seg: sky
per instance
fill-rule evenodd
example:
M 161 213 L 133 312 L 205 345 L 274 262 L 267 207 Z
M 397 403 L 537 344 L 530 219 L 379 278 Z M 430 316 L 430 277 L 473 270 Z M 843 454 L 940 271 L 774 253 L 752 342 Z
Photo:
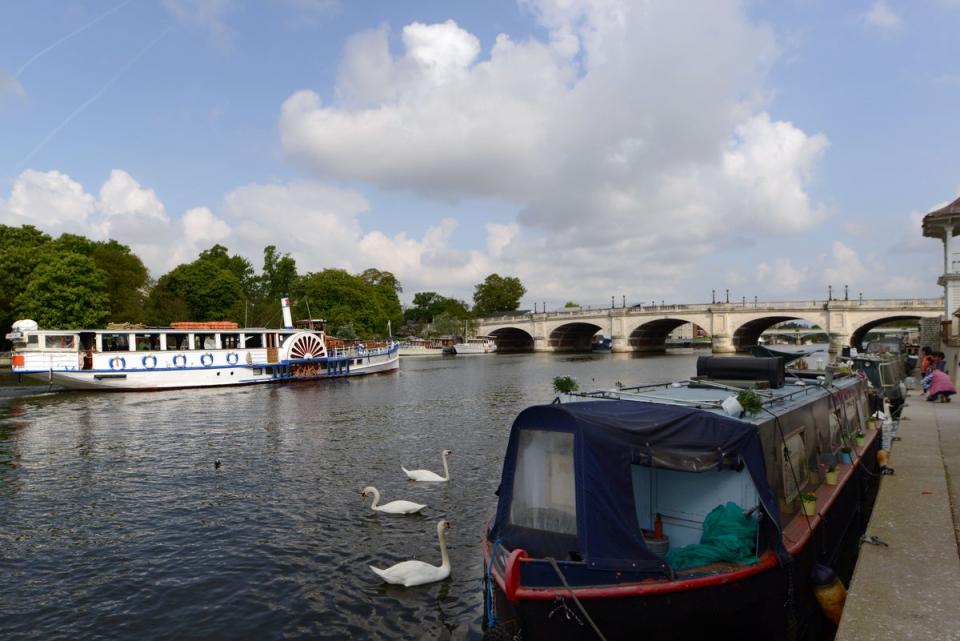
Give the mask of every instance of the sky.
M 271 244 L 294 257 L 301 273 L 329 268 L 389 270 L 400 279 L 405 303 L 421 290 L 471 300 L 475 285 L 492 272 L 519 277 L 527 289 L 521 307 L 655 302 L 698 303 L 729 295 L 731 300 L 823 300 L 827 295 L 872 298 L 939 297 L 943 244 L 921 236 L 921 216 L 960 196 L 960 60 L 955 47 L 960 0 L 698 0 L 461 0 L 402 2 L 383 0 L 39 0 L 0 3 L 0 224 L 36 226 L 54 235 L 67 232 L 127 243 L 157 277 L 218 242 L 261 266 L 264 247 Z

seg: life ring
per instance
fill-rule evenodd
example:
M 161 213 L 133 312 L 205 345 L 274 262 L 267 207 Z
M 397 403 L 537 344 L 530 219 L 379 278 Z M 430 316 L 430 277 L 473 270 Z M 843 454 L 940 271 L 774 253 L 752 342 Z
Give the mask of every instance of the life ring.
M 152 369 L 156 367 L 158 362 L 156 356 L 152 355 L 147 355 L 142 358 L 142 363 L 144 367 L 148 369 Z
M 213 364 L 214 358 L 212 354 L 207 353 L 200 356 L 200 360 L 201 364 L 205 367 L 209 367 Z
M 122 370 L 126 368 L 125 358 L 121 357 L 115 357 L 110 360 L 110 365 L 111 369 L 116 370 Z
M 173 357 L 172 362 L 175 367 L 186 367 L 187 359 L 185 355 L 181 354 L 178 354 Z
M 226 359 L 227 363 L 231 365 L 236 365 L 239 361 L 239 357 L 237 353 L 233 352 L 227 354 Z

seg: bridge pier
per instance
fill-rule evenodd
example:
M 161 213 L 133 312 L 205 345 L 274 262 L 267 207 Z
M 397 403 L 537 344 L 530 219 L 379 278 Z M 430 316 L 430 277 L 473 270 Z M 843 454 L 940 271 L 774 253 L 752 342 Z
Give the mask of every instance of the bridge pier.
M 717 354 L 726 354 L 735 353 L 736 349 L 733 343 L 732 337 L 726 334 L 712 334 L 712 353 Z
M 622 337 L 614 336 L 611 345 L 611 351 L 615 353 L 626 353 L 634 351 L 629 341 L 629 337 Z
M 843 347 L 850 345 L 851 338 L 850 334 L 838 333 L 831 332 L 830 335 L 829 352 L 833 357 L 841 352 Z

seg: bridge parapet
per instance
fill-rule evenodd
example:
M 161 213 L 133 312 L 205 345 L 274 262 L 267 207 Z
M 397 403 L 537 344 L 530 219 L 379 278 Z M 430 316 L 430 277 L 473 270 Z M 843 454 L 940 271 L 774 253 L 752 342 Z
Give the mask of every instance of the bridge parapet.
M 537 351 L 551 351 L 588 349 L 593 331 L 601 331 L 612 338 L 614 351 L 661 351 L 665 349 L 667 336 L 672 329 L 685 323 L 693 323 L 704 329 L 712 338 L 713 351 L 722 353 L 736 351 L 754 343 L 763 331 L 785 320 L 798 319 L 815 325 L 830 336 L 831 350 L 860 341 L 869 329 L 888 320 L 901 320 L 905 318 L 940 318 L 943 308 L 943 299 L 913 298 L 899 299 L 777 301 L 703 304 L 643 305 L 594 309 L 577 308 L 542 312 L 526 312 L 487 317 L 480 320 L 479 332 L 523 342 Z

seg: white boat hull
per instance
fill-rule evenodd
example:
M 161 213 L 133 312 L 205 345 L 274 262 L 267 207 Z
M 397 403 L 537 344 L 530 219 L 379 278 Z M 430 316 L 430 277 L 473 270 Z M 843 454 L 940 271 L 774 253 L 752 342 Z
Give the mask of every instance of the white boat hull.
M 71 389 L 82 390 L 152 390 L 292 382 L 306 380 L 320 380 L 389 372 L 399 368 L 399 354 L 394 348 L 390 353 L 350 359 L 317 359 L 313 361 L 233 365 L 214 365 L 203 367 L 113 369 L 69 370 L 53 370 L 23 373 L 26 377 Z M 315 366 L 316 373 L 291 375 L 290 366 Z M 318 369 L 322 363 L 344 365 L 329 369 Z

